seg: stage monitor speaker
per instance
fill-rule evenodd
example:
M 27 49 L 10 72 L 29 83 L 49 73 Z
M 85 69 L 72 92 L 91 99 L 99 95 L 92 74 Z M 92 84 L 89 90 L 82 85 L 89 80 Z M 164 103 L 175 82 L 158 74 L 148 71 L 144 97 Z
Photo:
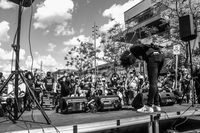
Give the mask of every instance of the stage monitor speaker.
M 179 26 L 180 30 L 179 28 L 180 33 L 180 37 L 182 41 L 189 41 L 195 39 L 197 36 L 197 34 L 195 30 L 193 18 L 193 15 L 189 14 L 190 15 L 184 15 L 186 16 L 179 17 Z
M 79 111 L 84 112 L 86 111 L 86 105 L 87 101 L 86 97 L 62 97 L 60 101 L 60 106 L 61 112 L 62 114 L 75 112 L 81 112 Z
M 103 96 L 99 96 L 98 99 L 100 100 L 99 102 L 97 100 L 97 104 L 99 104 L 99 103 L 100 101 L 100 105 L 99 105 L 100 107 L 99 106 L 99 111 L 108 110 L 106 109 L 113 110 L 118 110 L 122 108 L 121 101 L 119 97 L 120 96 L 114 95 L 106 95 L 108 96 L 101 95 Z
M 160 98 L 160 105 L 163 106 L 173 106 L 176 102 L 176 97 L 173 92 L 161 92 L 160 94 L 159 92 Z
M 159 94 L 159 98 L 161 107 L 162 106 L 173 106 L 176 102 L 176 98 L 174 94 L 175 93 L 169 92 L 162 92 L 160 93 Z M 136 109 L 138 109 L 142 107 L 143 107 L 143 105 L 147 104 L 148 97 L 148 93 L 138 93 L 134 99 L 131 105 Z
M 24 1 L 22 6 L 26 7 L 30 7 L 35 0 L 8 0 L 14 3 L 19 5 L 21 1 Z

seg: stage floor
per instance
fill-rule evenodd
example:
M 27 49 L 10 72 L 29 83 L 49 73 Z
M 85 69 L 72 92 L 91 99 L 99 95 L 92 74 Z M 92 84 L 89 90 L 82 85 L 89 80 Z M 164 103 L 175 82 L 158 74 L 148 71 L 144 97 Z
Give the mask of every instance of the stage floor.
M 34 132 L 41 133 L 43 132 L 48 133 L 56 133 L 54 126 L 62 133 L 76 133 L 78 130 L 78 133 L 83 132 L 92 132 L 109 129 L 123 127 L 140 124 L 144 123 L 148 123 L 150 120 L 150 115 L 157 115 L 158 113 L 147 114 L 141 113 L 137 113 L 133 108 L 129 107 L 124 107 L 123 109 L 115 111 L 109 111 L 93 113 L 77 113 L 65 114 L 55 113 L 55 111 L 45 110 L 46 113 L 49 117 L 52 122 L 52 125 L 47 125 L 44 118 L 39 110 L 27 111 L 20 117 L 20 121 L 14 124 L 9 120 L 5 118 L 1 117 L 0 120 L 0 133 L 5 133 L 3 132 L 12 133 L 26 133 L 30 130 L 30 133 L 36 133 Z M 176 118 L 180 117 L 184 117 L 193 115 L 200 116 L 200 105 L 195 105 L 193 108 L 191 104 L 184 104 L 180 105 L 174 104 L 176 105 L 162 107 L 162 112 L 159 112 L 160 116 L 160 120 L 164 120 Z M 31 122 L 24 122 L 27 121 L 34 121 L 37 123 Z

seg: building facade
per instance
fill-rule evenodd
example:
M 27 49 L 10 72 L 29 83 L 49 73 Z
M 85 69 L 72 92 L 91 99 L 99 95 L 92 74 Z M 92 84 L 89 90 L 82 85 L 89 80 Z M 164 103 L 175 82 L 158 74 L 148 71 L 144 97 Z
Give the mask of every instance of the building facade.
M 154 34 L 164 35 L 169 34 L 169 30 L 167 28 L 169 24 L 167 23 L 163 23 L 161 16 L 161 12 L 167 9 L 167 7 L 159 2 L 156 2 L 156 0 L 142 0 L 141 2 L 124 12 L 124 15 L 125 25 L 127 29 L 125 32 L 126 37 L 128 42 L 134 44 L 139 39 L 144 39 L 147 37 L 143 30 L 142 32 L 142 27 L 146 26 L 147 27 L 151 28 L 152 27 L 156 27 L 157 29 L 157 30 Z M 135 33 L 136 31 L 136 35 Z

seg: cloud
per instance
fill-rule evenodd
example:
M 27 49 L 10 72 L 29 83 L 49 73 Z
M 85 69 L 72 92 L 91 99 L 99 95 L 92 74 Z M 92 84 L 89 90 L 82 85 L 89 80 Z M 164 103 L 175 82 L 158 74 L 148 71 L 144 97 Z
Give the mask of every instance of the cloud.
M 61 67 L 62 65 L 57 62 L 51 55 L 40 55 L 40 54 L 36 52 L 34 57 L 33 68 L 34 69 L 40 69 L 42 65 L 42 69 L 45 71 L 52 71 L 56 69 L 57 67 Z M 28 56 L 25 62 L 26 68 L 29 69 L 31 68 L 32 61 L 31 56 Z
M 13 60 L 12 70 L 15 70 L 15 53 L 13 53 L 13 50 L 9 51 L 3 50 L 5 49 L 0 48 L 0 71 L 2 71 L 6 77 L 11 73 L 11 63 L 12 65 L 11 61 Z M 24 49 L 20 49 L 20 58 L 19 56 L 20 62 L 19 61 L 20 65 L 20 69 L 21 67 L 21 61 L 24 61 L 25 59 L 25 51 Z
M 4 77 L 7 78 L 11 73 L 11 63 L 9 62 L 1 62 L 0 60 L 0 71 L 3 72 Z M 16 69 L 13 67 L 15 67 L 13 64 L 12 70 Z
M 82 27 L 80 30 L 80 32 L 81 34 L 84 30 Z
M 43 32 L 43 35 L 46 35 L 51 31 L 47 30 Z
M 64 45 L 70 45 L 75 46 L 76 45 L 80 45 L 80 42 L 90 42 L 93 40 L 89 37 L 85 37 L 85 35 L 80 35 L 76 37 L 74 37 L 71 39 L 65 42 L 64 41 Z
M 72 14 L 74 6 L 74 4 L 72 0 L 45 0 L 44 2 L 38 5 L 37 4 L 37 9 L 35 14 L 34 15 L 34 19 L 36 19 L 36 23 L 35 21 L 34 26 L 37 30 L 37 28 L 41 28 L 44 29 L 53 24 L 61 24 L 61 25 L 66 23 L 66 21 L 71 19 L 72 18 Z
M 51 52 L 54 51 L 54 50 L 57 45 L 50 43 L 48 45 L 47 51 Z
M 57 25 L 55 29 L 56 35 L 56 36 L 60 35 L 64 36 L 65 35 L 71 35 L 75 34 L 75 32 L 73 28 L 69 29 L 71 28 L 67 25 L 66 21 L 65 23 L 63 23 L 59 25 Z
M 123 25 L 124 25 L 124 12 L 132 7 L 141 1 L 142 0 L 129 0 L 129 1 L 121 5 L 122 4 L 117 4 L 119 5 L 115 4 L 110 7 L 110 8 L 105 10 L 102 15 L 104 16 L 102 17 L 108 17 L 110 19 L 114 19 L 114 21 L 109 20 L 107 24 L 104 24 L 104 25 L 100 27 L 100 31 L 103 32 L 107 32 L 107 30 L 108 30 L 112 27 L 113 27 L 114 24 L 119 23 Z
M 0 60 L 7 61 L 12 61 L 10 60 L 15 59 L 15 52 L 13 55 L 13 50 L 9 51 L 3 50 L 5 49 L 0 48 Z M 20 53 L 19 58 L 20 60 L 24 60 L 25 58 L 25 50 L 24 49 L 20 49 Z
M 77 46 L 78 47 L 82 41 L 83 43 L 86 42 L 93 43 L 94 45 L 94 41 L 91 37 L 87 37 L 84 35 L 79 35 L 81 36 L 74 37 L 71 39 L 63 43 L 63 44 L 67 46 L 65 48 L 60 51 L 63 53 L 68 53 L 70 49 L 71 48 L 75 46 Z M 99 42 L 101 42 L 101 38 L 100 37 L 96 39 L 96 46 L 97 48 L 100 47 L 101 43 Z M 75 55 L 80 53 L 74 53 Z
M 2 21 L 0 24 L 0 42 L 4 42 L 9 41 L 10 37 L 8 34 L 9 29 L 10 31 L 9 23 L 6 21 Z
M 7 0 L 1 0 L 0 3 L 0 8 L 7 9 L 9 9 L 15 7 L 15 4 L 11 2 L 10 2 Z

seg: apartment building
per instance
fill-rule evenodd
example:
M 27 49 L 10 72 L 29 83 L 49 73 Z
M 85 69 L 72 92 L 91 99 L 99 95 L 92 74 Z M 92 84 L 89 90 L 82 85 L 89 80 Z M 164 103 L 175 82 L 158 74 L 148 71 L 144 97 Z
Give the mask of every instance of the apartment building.
M 167 9 L 167 7 L 159 2 L 156 2 L 156 0 L 142 0 L 141 2 L 124 12 L 124 17 L 126 29 L 126 31 L 124 31 L 125 35 L 126 35 L 127 41 L 134 44 L 139 39 L 144 39 L 146 38 L 146 34 L 142 31 L 142 27 L 146 26 L 147 27 L 152 28 L 150 27 L 155 27 L 159 30 L 154 34 L 165 34 L 170 32 L 167 29 L 168 23 L 163 23 L 161 16 L 161 12 Z M 135 33 L 136 31 L 136 35 Z

